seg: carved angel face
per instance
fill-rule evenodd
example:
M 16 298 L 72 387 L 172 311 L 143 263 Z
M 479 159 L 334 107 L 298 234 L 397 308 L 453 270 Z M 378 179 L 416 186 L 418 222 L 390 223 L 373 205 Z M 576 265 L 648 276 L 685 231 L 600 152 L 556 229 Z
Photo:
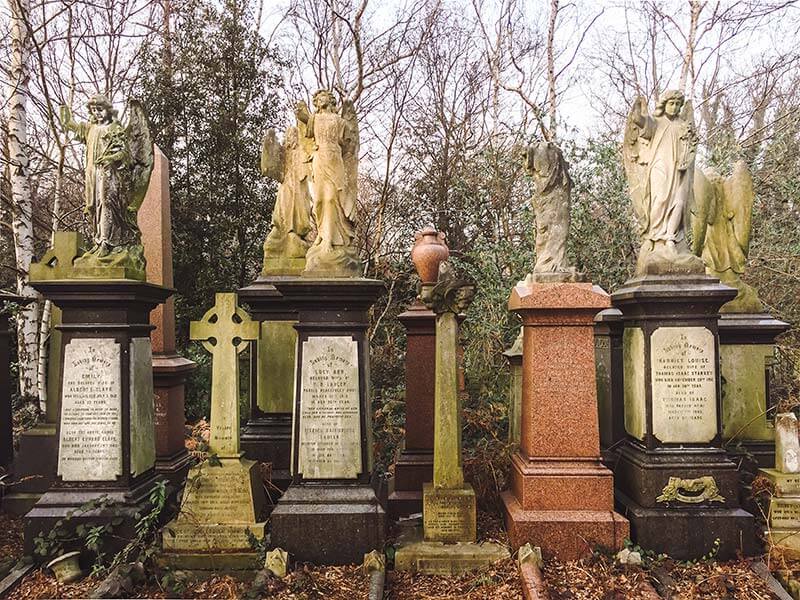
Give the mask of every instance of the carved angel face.
M 679 114 L 683 104 L 681 98 L 674 97 L 667 100 L 665 104 L 664 110 L 666 115 L 670 117 L 674 117 Z
M 94 103 L 89 105 L 90 122 L 95 123 L 107 123 L 111 121 L 111 113 L 109 109 L 103 105 Z

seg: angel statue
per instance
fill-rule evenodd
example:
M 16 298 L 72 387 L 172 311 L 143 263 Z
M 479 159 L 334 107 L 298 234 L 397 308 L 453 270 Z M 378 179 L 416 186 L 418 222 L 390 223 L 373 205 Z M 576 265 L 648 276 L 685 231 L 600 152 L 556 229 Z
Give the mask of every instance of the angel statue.
M 568 165 L 560 148 L 552 142 L 540 141 L 527 147 L 524 155 L 525 167 L 535 182 L 535 192 L 533 203 L 536 222 L 536 237 L 535 241 L 536 261 L 533 271 L 527 278 L 527 282 L 573 282 L 582 281 L 586 278 L 569 264 L 566 257 L 566 248 L 570 225 L 570 198 L 572 183 L 568 171 Z
M 85 144 L 85 212 L 89 215 L 93 230 L 93 247 L 75 260 L 76 276 L 145 279 L 145 261 L 137 219 L 137 214 L 147 190 L 153 165 L 153 143 L 146 115 L 141 104 L 132 98 L 128 103 L 128 125 L 121 124 L 110 101 L 103 95 L 95 95 L 88 101 L 89 122 L 74 122 L 69 106 L 62 105 L 60 109 L 61 122 L 65 130 L 74 132 L 79 140 Z M 115 267 L 122 269 L 115 272 L 101 270 Z
M 670 90 L 662 95 L 652 116 L 648 114 L 646 100 L 641 97 L 637 98 L 628 117 L 623 148 L 623 162 L 642 242 L 636 269 L 636 275 L 659 274 L 698 274 L 704 272 L 703 262 L 690 251 L 685 234 L 693 204 L 693 185 L 695 154 L 697 143 L 691 101 L 686 101 L 682 91 Z
M 362 267 L 357 250 L 353 245 L 357 191 L 359 138 L 357 118 L 352 102 L 346 100 L 338 111 L 335 96 L 329 90 L 318 90 L 313 97 L 314 114 L 310 114 L 304 104 L 299 104 L 296 113 L 299 122 L 306 125 L 306 136 L 314 141 L 311 157 L 311 179 L 312 215 L 317 227 L 317 234 L 306 256 L 305 276 L 338 277 L 359 277 Z
M 744 272 L 750 243 L 752 211 L 754 196 L 752 176 L 744 161 L 736 161 L 731 176 L 724 178 L 713 169 L 697 170 L 694 185 L 695 210 L 693 214 L 692 231 L 692 249 L 705 263 L 707 273 L 719 278 L 721 282 L 738 290 L 737 296 L 721 308 L 721 312 L 738 313 L 758 313 L 763 311 L 763 306 L 754 288 L 742 281 L 741 276 Z
M 298 121 L 297 126 L 290 126 L 285 130 L 283 146 L 278 142 L 274 129 L 268 130 L 262 142 L 261 163 L 261 174 L 279 182 L 277 197 L 272 215 L 271 228 L 264 244 L 264 262 L 263 275 L 299 275 L 305 265 L 305 256 L 310 244 L 309 237 L 311 230 L 310 218 L 311 202 L 309 191 L 310 170 L 309 165 L 313 142 L 307 137 L 305 124 Z M 298 105 L 305 106 L 305 102 Z

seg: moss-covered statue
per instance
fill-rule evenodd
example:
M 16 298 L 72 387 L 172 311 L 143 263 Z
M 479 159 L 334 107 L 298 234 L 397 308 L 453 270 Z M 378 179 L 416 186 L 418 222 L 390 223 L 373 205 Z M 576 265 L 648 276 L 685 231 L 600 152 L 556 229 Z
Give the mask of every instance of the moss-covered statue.
M 758 313 L 764 310 L 755 290 L 740 278 L 744 272 L 750 243 L 752 210 L 754 197 L 752 177 L 744 161 L 737 161 L 729 178 L 725 178 L 712 168 L 696 172 L 694 185 L 695 210 L 693 216 L 693 252 L 702 257 L 707 273 L 719 278 L 721 282 L 737 289 L 738 293 L 735 299 L 723 305 L 720 312 L 741 313 Z
M 314 142 L 311 158 L 311 180 L 312 212 L 317 229 L 317 234 L 306 255 L 306 267 L 303 275 L 323 277 L 357 277 L 361 275 L 362 266 L 357 249 L 354 245 L 357 192 L 359 138 L 357 119 L 353 103 L 345 100 L 340 108 L 333 93 L 327 90 L 318 90 L 313 97 L 314 112 L 310 114 L 304 106 L 300 105 L 296 114 L 299 121 L 306 125 L 306 136 Z
M 635 274 L 642 276 L 650 274 L 700 274 L 704 272 L 703 262 L 690 251 L 686 236 L 691 217 L 696 146 L 698 141 L 695 131 L 692 107 L 679 90 L 669 90 L 661 96 L 653 115 L 648 114 L 646 101 L 643 97 L 636 98 L 628 118 L 623 149 L 623 162 L 642 241 Z
M 146 115 L 140 103 L 133 99 L 128 102 L 128 124 L 121 123 L 110 101 L 104 95 L 95 95 L 88 102 L 89 122 L 75 122 L 68 106 L 61 106 L 61 120 L 64 128 L 75 133 L 78 139 L 85 144 L 85 210 L 91 221 L 93 246 L 74 261 L 75 278 L 124 278 L 144 280 L 146 265 L 136 216 L 146 193 L 153 166 L 153 143 Z

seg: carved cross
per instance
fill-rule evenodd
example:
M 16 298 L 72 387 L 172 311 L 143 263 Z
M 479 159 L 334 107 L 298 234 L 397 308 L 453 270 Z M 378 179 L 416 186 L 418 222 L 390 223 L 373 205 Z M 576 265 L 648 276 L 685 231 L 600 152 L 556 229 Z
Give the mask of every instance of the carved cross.
M 82 253 L 83 239 L 80 233 L 69 231 L 58 231 L 54 233 L 52 247 L 48 249 L 39 262 L 32 264 L 29 272 L 32 281 L 68 279 L 72 277 L 73 261 Z
M 258 321 L 252 321 L 247 313 L 238 306 L 236 293 L 216 293 L 215 306 L 208 310 L 200 321 L 193 321 L 190 325 L 190 339 L 202 341 L 203 345 L 212 355 L 211 400 L 211 432 L 209 444 L 210 452 L 220 458 L 239 457 L 239 380 L 238 355 L 248 346 L 248 342 L 259 339 L 260 328 Z

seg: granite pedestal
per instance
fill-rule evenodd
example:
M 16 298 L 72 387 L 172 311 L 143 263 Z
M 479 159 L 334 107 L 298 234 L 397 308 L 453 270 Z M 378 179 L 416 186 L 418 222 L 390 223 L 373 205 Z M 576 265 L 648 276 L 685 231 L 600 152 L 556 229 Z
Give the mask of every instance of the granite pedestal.
M 625 426 L 628 439 L 621 448 L 615 475 L 616 497 L 631 522 L 632 539 L 640 546 L 681 560 L 698 558 L 711 550 L 719 538 L 718 558 L 730 558 L 740 551 L 748 555 L 756 550 L 753 516 L 739 507 L 737 466 L 726 456 L 721 439 L 718 321 L 718 308 L 736 295 L 736 290 L 723 285 L 715 278 L 703 275 L 688 276 L 650 276 L 629 281 L 612 295 L 613 304 L 622 311 L 624 323 L 623 339 Z
M 57 521 L 74 512 L 69 526 L 114 522 L 114 536 L 107 536 L 104 547 L 107 552 L 119 551 L 134 534 L 135 514 L 147 512 L 149 494 L 156 485 L 153 392 L 149 313 L 174 292 L 161 286 L 130 280 L 41 280 L 32 285 L 62 310 L 62 352 L 63 373 L 58 428 L 59 444 L 57 474 L 51 487 L 24 517 L 25 552 L 32 553 L 36 535 L 52 530 Z M 80 506 L 106 495 L 114 504 L 109 508 L 81 513 Z
M 609 297 L 602 289 L 589 283 L 520 283 L 512 291 L 508 308 L 521 315 L 524 329 L 523 356 L 522 424 L 520 445 L 512 460 L 511 489 L 502 494 L 506 525 L 512 547 L 516 548 L 527 543 L 541 547 L 543 553 L 565 561 L 588 556 L 595 547 L 618 549 L 629 534 L 628 521 L 614 511 L 613 482 L 611 473 L 600 461 L 594 350 L 594 318 L 599 311 L 609 307 Z
M 388 513 L 393 519 L 422 511 L 422 489 L 424 484 L 433 480 L 433 463 L 435 360 L 435 314 L 417 301 L 409 309 L 398 316 L 406 331 L 407 339 L 405 374 L 406 425 L 404 443 L 397 453 L 388 501 Z
M 298 334 L 292 467 L 292 482 L 271 514 L 271 545 L 288 551 L 296 560 L 327 564 L 360 563 L 366 553 L 383 547 L 385 536 L 385 513 L 369 483 L 372 470 L 372 459 L 368 323 L 368 311 L 383 289 L 383 282 L 366 279 L 313 279 L 304 277 L 273 282 L 278 291 L 298 313 Z

